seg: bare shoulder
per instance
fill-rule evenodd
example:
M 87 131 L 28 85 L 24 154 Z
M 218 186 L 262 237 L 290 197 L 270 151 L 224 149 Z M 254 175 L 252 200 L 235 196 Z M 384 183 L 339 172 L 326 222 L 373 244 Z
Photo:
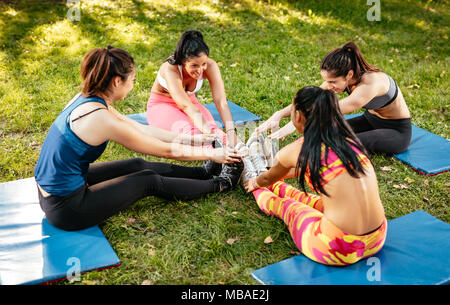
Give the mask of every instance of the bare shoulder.
M 103 104 L 96 102 L 90 102 L 77 107 L 72 113 L 70 118 L 72 122 L 72 131 L 87 144 L 94 145 L 98 145 L 108 140 L 109 140 L 109 133 L 111 133 L 111 126 L 109 123 L 114 117 Z
M 211 58 L 208 58 L 206 64 L 207 62 L 207 67 L 204 73 L 208 75 L 208 73 L 210 74 L 215 72 L 213 71 L 219 71 L 219 67 L 216 61 Z
M 180 78 L 180 74 L 178 69 L 178 65 L 173 65 L 166 61 L 161 65 L 159 72 L 164 78 L 167 77 L 171 77 Z
M 301 141 L 297 140 L 287 145 L 280 150 L 277 154 L 278 161 L 285 167 L 288 168 L 292 168 L 296 166 L 298 158 L 299 155 L 302 147 L 303 142 L 301 137 Z
M 89 117 L 97 117 L 100 112 L 104 111 L 96 111 L 96 109 L 103 109 L 108 110 L 108 109 L 105 105 L 101 103 L 96 101 L 91 101 L 93 102 L 87 102 L 83 104 L 78 106 L 71 112 L 70 117 L 72 121 L 76 119 L 81 116 L 82 117 L 86 116 L 86 118 Z M 87 114 L 92 111 L 99 112 L 99 113 L 96 114 L 97 113 Z
M 209 65 L 218 66 L 217 62 L 213 59 L 209 57 L 208 56 L 207 63 L 208 67 Z
M 216 81 L 221 79 L 221 75 L 220 68 L 216 61 L 210 58 L 208 58 L 207 63 L 207 67 L 205 71 L 204 70 L 204 74 L 203 78 L 205 78 L 214 83 Z
M 367 72 L 369 73 L 365 73 L 362 75 L 360 83 L 366 85 L 371 85 L 383 83 L 384 81 L 388 81 L 388 79 L 387 75 L 383 72 Z

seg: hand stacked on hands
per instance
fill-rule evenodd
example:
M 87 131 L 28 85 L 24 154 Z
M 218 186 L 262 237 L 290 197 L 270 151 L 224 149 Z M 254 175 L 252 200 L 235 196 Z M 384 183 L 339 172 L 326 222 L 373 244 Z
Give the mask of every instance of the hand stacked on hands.
M 235 148 L 231 147 L 227 146 L 216 148 L 212 151 L 212 156 L 211 160 L 217 163 L 229 163 L 240 162 L 242 161 L 242 157 Z

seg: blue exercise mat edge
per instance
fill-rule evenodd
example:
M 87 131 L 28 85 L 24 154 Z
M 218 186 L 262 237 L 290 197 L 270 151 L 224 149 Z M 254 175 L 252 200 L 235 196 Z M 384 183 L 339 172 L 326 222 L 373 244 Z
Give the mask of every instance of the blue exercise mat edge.
M 313 261 L 302 254 L 288 258 L 253 271 L 250 276 L 260 284 L 269 285 L 418 285 L 444 285 L 450 283 L 450 261 L 447 252 L 450 248 L 450 225 L 422 210 L 419 210 L 393 219 L 388 222 L 388 235 L 384 247 L 377 253 L 352 265 L 341 267 L 327 266 Z M 370 281 L 367 276 L 371 263 L 377 260 L 382 269 L 379 281 Z M 415 237 L 421 237 L 420 241 L 415 241 Z M 412 234 L 410 238 L 407 234 Z M 429 238 L 431 232 L 432 238 Z
M 37 195 L 37 190 L 34 177 L 28 178 L 0 183 L 0 248 L 2 255 L 0 255 L 0 285 L 26 285 L 47 284 L 67 279 L 70 267 L 68 259 L 79 258 L 77 270 L 80 275 L 90 271 L 99 270 L 120 266 L 120 260 L 101 230 L 97 225 L 83 230 L 75 231 L 67 231 L 61 230 L 51 225 L 46 218 L 39 205 Z
M 438 160 L 427 154 L 423 155 L 419 153 L 430 148 L 440 148 L 442 153 L 431 152 L 436 155 L 445 156 L 445 151 L 450 151 L 450 141 L 412 124 L 412 136 L 410 145 L 406 151 L 402 153 L 394 155 L 395 158 L 408 165 L 415 171 L 423 175 L 432 176 L 450 171 L 450 157 L 441 163 L 442 159 Z M 362 113 L 358 113 L 343 116 L 348 119 L 362 115 Z M 417 159 L 421 157 L 421 161 Z M 442 146 L 446 146 L 443 149 Z

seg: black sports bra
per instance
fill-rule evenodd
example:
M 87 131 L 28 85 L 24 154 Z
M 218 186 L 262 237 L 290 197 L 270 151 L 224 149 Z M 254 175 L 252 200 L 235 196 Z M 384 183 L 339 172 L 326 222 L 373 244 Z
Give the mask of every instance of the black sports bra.
M 386 94 L 374 98 L 369 102 L 361 108 L 370 109 L 378 109 L 386 106 L 392 103 L 397 98 L 398 94 L 398 87 L 394 80 L 388 75 L 386 74 L 388 77 L 390 82 L 390 86 Z M 350 95 L 351 94 L 350 89 L 348 87 L 344 90 Z

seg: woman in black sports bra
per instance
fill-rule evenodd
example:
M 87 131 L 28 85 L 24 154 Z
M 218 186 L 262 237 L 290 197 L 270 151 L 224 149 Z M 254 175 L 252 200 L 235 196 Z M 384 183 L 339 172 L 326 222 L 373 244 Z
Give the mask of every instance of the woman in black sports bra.
M 357 45 L 353 42 L 349 42 L 341 48 L 337 48 L 326 55 L 322 61 L 320 69 L 322 77 L 325 81 L 321 87 L 332 90 L 337 93 L 345 91 L 350 95 L 339 101 L 340 109 L 343 114 L 349 113 L 362 108 L 366 110 L 363 115 L 347 120 L 349 124 L 368 151 L 375 153 L 397 154 L 406 150 L 410 144 L 411 134 L 411 123 L 410 114 L 402 93 L 393 79 L 376 67 L 367 63 Z
M 406 150 L 410 144 L 411 136 L 411 123 L 410 114 L 402 93 L 393 79 L 376 67 L 367 63 L 356 44 L 348 41 L 342 48 L 335 49 L 327 54 L 322 61 L 320 68 L 320 72 L 324 81 L 320 87 L 339 93 L 346 91 L 350 95 L 338 101 L 343 115 L 363 108 L 366 110 L 363 115 L 347 120 L 349 124 L 367 150 L 372 153 L 398 154 Z M 258 128 L 256 132 L 262 132 L 270 128 L 276 128 L 283 117 L 287 117 L 291 111 L 289 106 L 277 112 L 268 120 Z M 273 138 L 283 138 L 296 129 L 288 124 L 269 136 Z

